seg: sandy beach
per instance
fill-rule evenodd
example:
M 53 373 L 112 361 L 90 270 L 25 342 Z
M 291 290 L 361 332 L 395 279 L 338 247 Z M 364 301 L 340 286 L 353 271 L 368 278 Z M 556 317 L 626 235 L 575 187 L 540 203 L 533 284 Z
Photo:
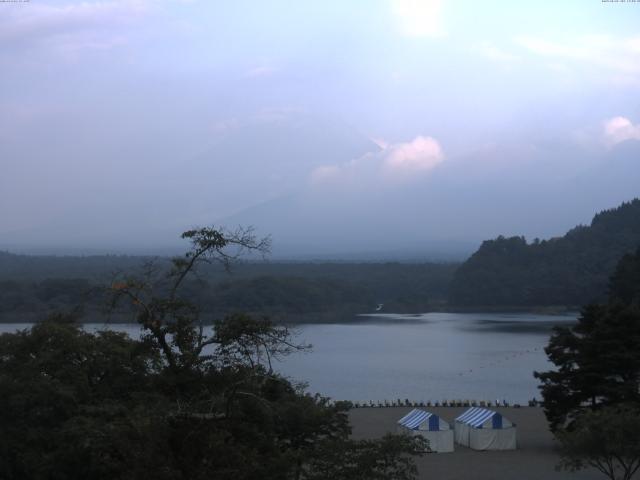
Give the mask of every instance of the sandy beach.
M 468 479 L 487 480 L 511 479 L 518 480 L 543 480 L 550 479 L 601 480 L 606 477 L 595 470 L 583 471 L 575 473 L 554 470 L 559 458 L 555 448 L 555 443 L 541 408 L 531 407 L 514 408 L 510 407 L 495 409 L 517 425 L 517 435 L 518 449 L 514 451 L 476 451 L 457 445 L 454 453 L 429 454 L 417 459 L 421 479 L 464 480 Z M 396 421 L 412 409 L 409 407 L 391 407 L 387 408 L 360 408 L 351 410 L 349 415 L 354 438 L 362 439 L 379 437 L 387 433 L 396 431 Z M 430 407 L 425 409 L 436 414 L 453 425 L 453 419 L 467 409 L 454 407 Z

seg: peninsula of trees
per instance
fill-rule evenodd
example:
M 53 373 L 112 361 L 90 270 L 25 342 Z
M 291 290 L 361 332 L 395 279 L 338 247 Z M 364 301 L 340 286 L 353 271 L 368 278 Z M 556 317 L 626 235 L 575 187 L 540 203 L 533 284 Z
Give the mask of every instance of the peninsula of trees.
M 602 301 L 606 298 L 608 281 L 618 262 L 624 255 L 634 252 L 640 244 L 640 199 L 635 199 L 616 208 L 597 213 L 589 226 L 577 226 L 562 237 L 528 243 L 524 237 L 500 237 L 487 241 L 456 271 L 449 290 L 449 303 L 458 306 L 577 306 L 596 301 Z

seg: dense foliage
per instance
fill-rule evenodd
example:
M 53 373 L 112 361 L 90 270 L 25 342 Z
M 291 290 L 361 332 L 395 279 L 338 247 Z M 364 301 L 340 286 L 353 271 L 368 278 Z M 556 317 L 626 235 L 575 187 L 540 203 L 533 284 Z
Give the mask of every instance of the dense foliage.
M 562 460 L 559 467 L 573 471 L 592 466 L 612 480 L 629 480 L 640 467 L 640 369 L 640 247 L 635 254 L 625 255 L 618 264 L 610 280 L 609 297 L 607 304 L 591 304 L 584 307 L 576 325 L 572 327 L 556 327 L 545 350 L 556 369 L 534 374 L 540 380 L 545 412 L 551 428 L 562 447 Z
M 637 295 L 640 270 L 640 249 L 634 254 L 623 257 L 612 277 L 609 300 L 607 304 L 592 304 L 585 307 L 575 327 L 556 327 L 545 351 L 556 369 L 534 375 L 542 381 L 541 390 L 544 399 L 544 409 L 553 431 L 559 431 L 566 428 L 571 429 L 576 420 L 587 411 L 609 405 L 626 404 L 640 405 L 640 303 Z
M 222 275 L 220 270 L 205 265 L 200 269 L 198 277 L 185 280 L 183 295 L 201 306 L 207 318 L 220 317 L 230 312 L 241 311 L 270 315 L 275 321 L 343 321 L 358 313 L 372 312 L 378 303 L 384 303 L 386 311 L 407 312 L 418 312 L 441 306 L 446 299 L 448 286 L 457 265 L 453 264 L 352 263 L 273 263 L 256 261 L 236 264 L 231 275 Z M 115 271 L 142 271 L 145 264 L 152 262 L 159 267 L 168 267 L 170 263 L 166 258 L 111 256 L 81 257 L 37 257 L 0 253 L 0 320 L 10 321 L 62 309 L 70 309 L 82 305 L 91 318 L 99 321 L 104 300 L 101 287 L 111 281 Z M 110 321 L 125 320 L 112 315 Z
M 12 479 L 234 479 L 310 479 L 333 478 L 337 480 L 391 478 L 400 480 L 416 478 L 416 468 L 411 457 L 427 445 L 417 437 L 391 435 L 378 440 L 352 441 L 346 413 L 348 405 L 305 393 L 303 388 L 276 374 L 271 367 L 271 360 L 308 347 L 293 344 L 286 328 L 273 326 L 267 319 L 237 314 L 218 322 L 210 334 L 202 327 L 197 306 L 182 296 L 182 287 L 199 266 L 208 261 L 228 263 L 244 250 L 263 250 L 268 246 L 246 231 L 224 232 L 212 229 L 201 229 L 184 233 L 193 246 L 186 256 L 174 258 L 168 271 L 150 264 L 142 276 L 122 274 L 108 288 L 114 304 L 126 304 L 133 312 L 144 333 L 138 341 L 116 332 L 86 332 L 70 317 L 61 314 L 21 332 L 0 335 L 0 478 Z
M 522 237 L 499 238 L 485 242 L 456 272 L 450 290 L 450 303 L 458 305 L 489 306 L 531 306 L 564 305 L 575 306 L 606 299 L 607 281 L 620 257 L 635 250 L 640 244 L 640 200 L 635 199 L 614 209 L 597 213 L 590 226 L 577 226 L 563 237 L 529 243 Z
M 636 405 L 617 405 L 605 407 L 599 410 L 586 412 L 576 423 L 572 430 L 559 432 L 557 436 L 561 443 L 562 449 L 562 459 L 560 467 L 572 471 L 580 470 L 589 466 L 596 469 L 612 480 L 630 480 L 640 467 L 640 408 Z

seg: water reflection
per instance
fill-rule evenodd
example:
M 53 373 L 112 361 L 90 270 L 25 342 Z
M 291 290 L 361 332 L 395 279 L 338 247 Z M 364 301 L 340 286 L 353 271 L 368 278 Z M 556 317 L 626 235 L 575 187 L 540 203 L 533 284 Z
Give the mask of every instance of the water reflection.
M 357 325 L 307 325 L 300 327 L 300 339 L 314 344 L 313 354 L 302 357 L 289 358 L 280 365 L 280 370 L 293 378 L 308 380 L 311 390 L 322 392 L 336 398 L 361 401 L 406 398 L 418 401 L 441 401 L 445 399 L 463 399 L 494 400 L 498 398 L 521 403 L 539 395 L 536 381 L 531 373 L 535 370 L 546 370 L 551 367 L 543 351 L 553 325 L 569 325 L 576 321 L 576 315 L 563 315 L 442 313 L 415 315 L 376 314 L 363 321 L 362 316 Z
M 298 342 L 313 344 L 312 353 L 292 356 L 276 365 L 279 372 L 296 380 L 308 382 L 310 390 L 339 399 L 358 401 L 404 399 L 419 401 L 435 401 L 464 399 L 487 400 L 503 399 L 521 403 L 539 395 L 532 372 L 551 368 L 543 351 L 554 325 L 569 325 L 577 320 L 575 315 L 491 314 L 457 313 L 429 313 L 414 315 L 376 314 L 356 317 L 350 323 L 318 324 L 301 325 L 294 328 Z M 92 331 L 107 328 L 126 332 L 134 338 L 140 335 L 140 327 L 134 324 L 88 324 L 84 327 Z M 26 324 L 0 324 L 0 332 L 14 331 L 30 326 Z

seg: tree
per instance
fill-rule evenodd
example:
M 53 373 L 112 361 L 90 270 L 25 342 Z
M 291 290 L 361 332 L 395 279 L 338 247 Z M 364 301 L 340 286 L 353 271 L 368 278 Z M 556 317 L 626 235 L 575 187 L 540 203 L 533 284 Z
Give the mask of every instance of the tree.
M 564 327 L 555 329 L 545 350 L 550 360 L 558 369 L 534 374 L 542 383 L 540 388 L 544 399 L 544 408 L 552 430 L 562 428 L 579 417 L 584 410 L 593 409 L 601 405 L 640 401 L 640 396 L 638 391 L 640 371 L 640 315 L 638 311 L 617 305 L 604 306 L 600 305 L 590 305 L 584 308 L 577 324 L 572 327 Z
M 633 274 L 634 270 L 640 268 L 640 249 L 636 255 L 626 255 L 620 262 L 613 277 L 610 301 L 604 305 L 593 304 L 584 307 L 576 326 L 555 329 L 545 350 L 550 360 L 558 368 L 545 372 L 534 372 L 535 377 L 542 381 L 541 390 L 544 401 L 545 412 L 553 432 L 568 428 L 586 411 L 596 409 L 602 406 L 626 403 L 640 404 L 640 310 L 630 297 L 618 294 L 638 289 L 633 284 L 640 276 Z
M 320 446 L 307 466 L 304 474 L 301 478 L 308 480 L 385 480 L 389 479 L 400 480 L 414 479 L 418 472 L 410 453 L 420 451 L 427 451 L 428 441 L 421 436 L 393 435 L 387 434 L 380 440 L 375 441 L 367 440 L 363 441 L 343 440 L 336 442 L 321 442 Z
M 185 256 L 174 258 L 170 264 L 148 263 L 140 275 L 118 275 L 109 288 L 113 306 L 123 304 L 132 309 L 144 333 L 139 341 L 113 332 L 87 333 L 69 316 L 56 316 L 26 331 L 0 336 L 0 463 L 0 477 L 10 479 L 60 478 L 131 479 L 139 478 L 248 480 L 259 479 L 306 479 L 415 478 L 416 470 L 412 457 L 425 449 L 420 439 L 392 436 L 370 441 L 351 441 L 347 414 L 349 404 L 306 393 L 303 388 L 278 375 L 272 367 L 272 360 L 309 347 L 294 343 L 286 327 L 274 326 L 268 319 L 239 314 L 223 317 L 208 334 L 196 307 L 185 294 L 186 281 L 204 262 L 219 262 L 227 269 L 238 255 L 248 251 L 267 252 L 269 239 L 257 240 L 250 230 L 223 231 L 205 227 L 183 233 L 192 246 Z
M 626 254 L 619 263 L 617 268 L 610 280 L 610 293 L 613 300 L 623 304 L 640 306 L 640 247 L 635 254 Z
M 559 467 L 572 471 L 580 470 L 590 466 L 598 470 L 612 480 L 630 480 L 640 466 L 640 410 L 637 405 L 622 405 L 606 407 L 596 411 L 590 411 L 581 416 L 572 429 L 563 431 L 557 435 L 562 447 L 562 459 Z
M 270 245 L 270 238 L 257 239 L 252 230 L 239 228 L 231 233 L 213 228 L 201 228 L 187 231 L 182 234 L 182 238 L 190 240 L 191 248 L 183 257 L 174 257 L 171 261 L 171 268 L 166 272 L 153 263 L 146 264 L 142 276 L 134 276 L 126 275 L 122 278 L 115 278 L 110 288 L 113 308 L 120 301 L 127 300 L 136 314 L 136 320 L 146 332 L 146 340 L 150 341 L 161 351 L 168 368 L 175 374 L 196 369 L 210 358 L 201 355 L 206 347 L 217 342 L 214 337 L 206 338 L 197 307 L 188 300 L 180 296 L 182 287 L 189 275 L 196 274 L 199 266 L 203 263 L 219 262 L 227 271 L 231 266 L 232 262 L 245 253 L 254 251 L 264 255 L 268 252 Z
M 159 372 L 159 356 L 146 345 L 127 338 L 124 334 L 108 331 L 91 334 L 81 330 L 72 315 L 53 315 L 47 320 L 19 333 L 0 335 L 0 464 L 0 478 L 12 479 L 51 478 L 115 478 L 127 468 L 134 472 L 143 466 L 131 461 L 139 449 L 137 441 L 150 440 L 144 430 L 135 428 L 135 423 L 144 424 L 152 414 L 150 406 L 159 403 L 153 390 L 153 379 Z M 149 442 L 147 448 L 151 449 L 154 442 Z M 57 476 L 48 476 L 55 471 Z
M 471 306 L 553 306 L 564 305 L 573 307 L 595 301 L 605 302 L 607 298 L 607 281 L 622 256 L 638 248 L 640 241 L 640 198 L 623 203 L 619 207 L 596 214 L 589 226 L 578 226 L 567 232 L 564 236 L 527 244 L 523 237 L 500 237 L 483 242 L 479 249 L 457 269 L 449 289 L 449 301 L 453 304 Z
M 562 446 L 562 460 L 559 467 L 574 471 L 591 465 L 612 480 L 629 480 L 640 467 L 640 321 L 640 311 L 636 294 L 639 290 L 640 272 L 640 248 L 635 255 L 625 255 L 620 261 L 611 279 L 609 302 L 604 305 L 591 304 L 584 308 L 577 324 L 570 328 L 556 328 L 545 351 L 557 370 L 533 374 L 542 381 L 541 390 L 544 400 L 545 413 L 552 430 Z

